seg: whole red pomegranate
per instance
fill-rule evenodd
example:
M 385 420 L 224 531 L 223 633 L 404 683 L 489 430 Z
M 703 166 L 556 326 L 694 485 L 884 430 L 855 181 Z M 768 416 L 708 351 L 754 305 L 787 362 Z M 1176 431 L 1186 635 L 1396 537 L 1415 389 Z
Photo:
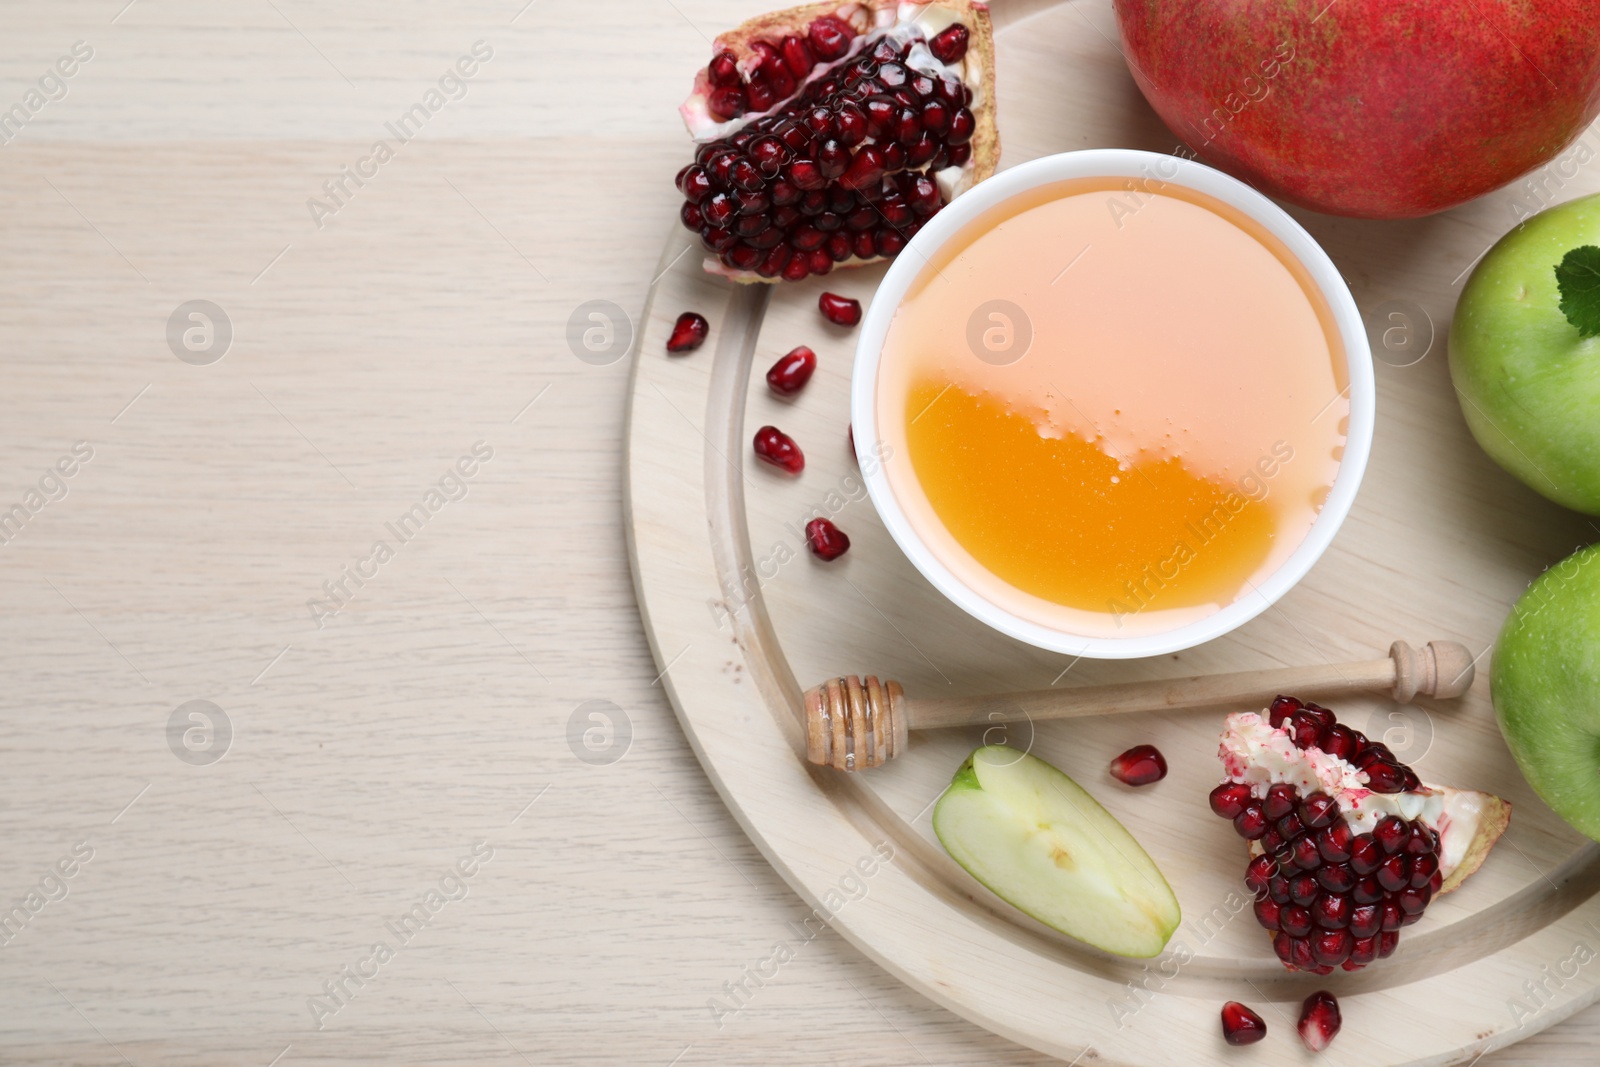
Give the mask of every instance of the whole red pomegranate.
M 1205 160 L 1277 197 L 1326 213 L 1373 218 L 1412 218 L 1446 209 L 1501 186 L 1553 158 L 1600 112 L 1600 3 L 1582 0 L 1114 0 L 1126 55 L 1140 90 L 1169 127 Z

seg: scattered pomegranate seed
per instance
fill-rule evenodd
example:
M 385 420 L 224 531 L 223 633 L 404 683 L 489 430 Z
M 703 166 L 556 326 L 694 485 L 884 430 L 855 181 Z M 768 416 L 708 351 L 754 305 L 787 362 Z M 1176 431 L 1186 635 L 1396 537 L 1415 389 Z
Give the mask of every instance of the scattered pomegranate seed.
M 756 430 L 753 442 L 754 451 L 758 458 L 791 474 L 802 473 L 805 464 L 804 455 L 793 439 L 773 426 L 767 425 Z
M 1131 786 L 1142 786 L 1158 781 L 1165 777 L 1168 769 L 1164 757 L 1154 746 L 1146 744 L 1131 748 L 1112 760 L 1110 764 L 1110 773 L 1120 781 Z
M 953 64 L 963 59 L 967 50 L 969 39 L 969 32 L 965 26 L 956 22 L 938 34 L 929 41 L 929 49 L 942 63 Z
M 707 320 L 701 314 L 694 312 L 684 312 L 677 319 L 666 345 L 668 353 L 680 354 L 694 351 L 702 345 L 708 335 L 709 327 Z
M 1316 991 L 1304 1000 L 1298 1023 L 1298 1032 L 1306 1048 L 1314 1052 L 1320 1052 L 1327 1048 L 1339 1031 L 1342 1022 L 1340 1008 L 1334 995 L 1326 991 Z
M 1229 1001 L 1221 1008 L 1221 1022 L 1224 1039 L 1231 1045 L 1239 1046 L 1253 1044 L 1262 1040 L 1266 1035 L 1266 1024 L 1258 1014 L 1248 1007 L 1236 1001 Z
M 853 327 L 861 321 L 862 307 L 858 300 L 839 296 L 829 292 L 823 292 L 819 298 L 819 307 L 823 314 L 830 322 L 843 327 Z
M 817 358 L 813 350 L 806 346 L 798 346 L 776 361 L 765 375 L 770 390 L 781 396 L 792 396 L 799 392 L 810 379 L 816 368 Z
M 826 518 L 816 518 L 807 523 L 805 532 L 809 546 L 813 554 L 825 561 L 832 561 L 845 553 L 850 548 L 850 540 L 836 525 Z

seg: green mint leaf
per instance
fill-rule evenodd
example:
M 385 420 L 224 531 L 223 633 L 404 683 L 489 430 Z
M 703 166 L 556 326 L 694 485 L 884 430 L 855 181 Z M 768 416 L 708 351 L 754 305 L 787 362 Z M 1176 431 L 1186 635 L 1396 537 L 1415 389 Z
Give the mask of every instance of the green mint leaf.
M 1560 310 L 1584 338 L 1600 336 L 1600 246 L 1586 245 L 1570 250 L 1555 268 L 1560 296 Z

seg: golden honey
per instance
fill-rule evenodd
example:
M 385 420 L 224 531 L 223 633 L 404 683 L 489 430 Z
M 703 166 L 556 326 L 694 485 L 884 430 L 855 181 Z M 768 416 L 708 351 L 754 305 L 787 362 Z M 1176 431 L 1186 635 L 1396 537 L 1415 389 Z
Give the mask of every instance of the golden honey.
M 968 586 L 1018 616 L 1088 637 L 1148 632 L 1184 625 L 1247 595 L 1303 541 L 1337 475 L 1348 418 L 1347 380 L 1330 313 L 1305 270 L 1263 227 L 1221 202 L 1176 186 L 1118 180 L 1064 182 L 1031 191 L 988 212 L 939 249 L 911 287 L 888 330 L 879 372 L 877 417 L 891 457 L 885 469 L 897 500 L 922 541 Z

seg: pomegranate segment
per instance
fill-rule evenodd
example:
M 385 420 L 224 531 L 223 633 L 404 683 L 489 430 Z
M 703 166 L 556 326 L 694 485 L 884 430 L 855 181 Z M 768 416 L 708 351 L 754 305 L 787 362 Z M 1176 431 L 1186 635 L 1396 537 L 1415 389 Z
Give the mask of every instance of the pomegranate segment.
M 666 343 L 666 350 L 673 354 L 682 354 L 696 350 L 702 345 L 708 336 L 709 328 L 708 322 L 701 314 L 694 312 L 683 312 L 677 319 Z
M 854 0 L 819 15 L 815 3 L 758 17 L 717 38 L 712 56 L 680 111 L 699 148 L 694 161 L 679 172 L 676 183 L 684 198 L 680 217 L 711 253 L 706 268 L 741 282 L 794 280 L 892 256 L 953 197 L 993 173 L 999 150 L 993 112 L 993 43 L 987 7 L 977 0 Z
M 1164 757 L 1154 746 L 1146 744 L 1133 747 L 1113 759 L 1110 764 L 1110 773 L 1120 781 L 1131 786 L 1140 786 L 1153 783 L 1165 777 L 1168 769 Z
M 1354 971 L 1394 952 L 1400 928 L 1418 921 L 1434 897 L 1456 885 L 1478 867 L 1509 821 L 1509 804 L 1488 794 L 1426 785 L 1385 746 L 1338 722 L 1329 708 L 1281 696 L 1261 715 L 1246 712 L 1230 716 L 1218 751 L 1228 778 L 1210 793 L 1210 807 L 1252 845 L 1243 880 L 1257 897 L 1256 918 L 1274 937 L 1273 948 L 1287 969 L 1327 975 L 1337 968 Z
M 812 349 L 802 345 L 795 348 L 775 362 L 765 376 L 770 390 L 781 396 L 792 396 L 798 393 L 811 378 L 817 366 L 817 357 Z
M 853 327 L 860 322 L 862 315 L 862 306 L 858 300 L 840 296 L 830 292 L 823 292 L 819 297 L 819 308 L 824 316 L 831 322 L 842 327 Z
M 1304 1000 L 1297 1026 L 1299 1035 L 1306 1048 L 1313 1052 L 1320 1052 L 1327 1048 L 1340 1029 L 1342 1022 L 1341 1013 L 1337 1000 L 1332 993 L 1323 990 L 1312 993 Z
M 1221 1022 L 1224 1039 L 1229 1045 L 1240 1046 L 1253 1044 L 1262 1040 L 1266 1035 L 1266 1024 L 1259 1014 L 1241 1003 L 1234 1001 L 1225 1003 L 1221 1010 Z
M 775 427 L 768 425 L 756 430 L 753 441 L 754 452 L 759 459 L 788 473 L 797 475 L 803 471 L 805 462 L 803 453 L 793 439 Z
M 836 525 L 826 518 L 816 518 L 806 524 L 805 533 L 809 547 L 813 554 L 823 561 L 832 561 L 843 555 L 850 548 L 850 540 Z

